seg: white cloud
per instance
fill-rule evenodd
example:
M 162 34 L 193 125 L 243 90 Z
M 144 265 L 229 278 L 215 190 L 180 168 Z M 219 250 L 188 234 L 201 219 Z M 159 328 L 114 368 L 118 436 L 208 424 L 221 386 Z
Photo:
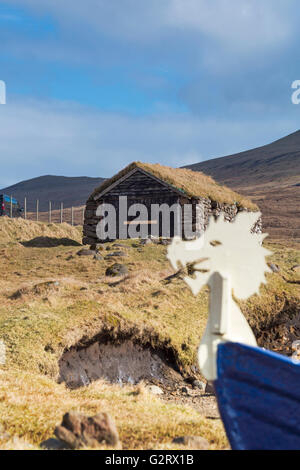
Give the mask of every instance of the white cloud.
M 169 16 L 168 14 L 169 23 L 187 30 L 191 29 L 214 39 L 224 45 L 239 49 L 249 50 L 270 47 L 275 47 L 289 40 L 293 32 L 293 21 L 289 7 L 289 0 L 277 0 L 275 6 L 273 1 L 263 0 L 173 0 L 170 3 Z
M 245 150 L 259 143 L 264 144 L 296 129 L 296 122 L 280 119 L 269 122 L 262 120 L 249 121 L 245 120 L 234 121 L 199 118 L 184 114 L 162 114 L 155 116 L 136 117 L 112 113 L 97 112 L 71 103 L 27 101 L 10 103 L 0 108 L 0 134 L 2 165 L 5 165 L 5 181 L 0 181 L 2 187 L 11 183 L 43 174 L 57 174 L 71 176 L 110 176 L 133 160 L 156 162 L 173 166 L 181 166 L 197 162 L 207 158 Z
M 295 0 L 255 0 L 153 0 L 149 1 L 133 0 L 87 0 L 83 1 L 65 0 L 12 0 L 13 4 L 29 7 L 36 13 L 51 13 L 60 26 L 60 33 L 64 39 L 64 48 L 68 48 L 68 54 L 74 59 L 75 54 L 68 40 L 71 34 L 79 55 L 83 58 L 82 45 L 104 37 L 119 42 L 132 43 L 136 49 L 147 46 L 156 49 L 158 54 L 164 47 L 163 41 L 169 41 L 170 53 L 179 53 L 184 43 L 194 55 L 197 49 L 205 55 L 207 65 L 222 59 L 222 53 L 245 54 L 262 54 L 286 45 L 298 29 L 295 13 L 298 6 Z M 101 55 L 101 41 L 86 52 L 88 58 L 92 53 Z M 62 49 L 53 44 L 59 58 L 62 53 Z

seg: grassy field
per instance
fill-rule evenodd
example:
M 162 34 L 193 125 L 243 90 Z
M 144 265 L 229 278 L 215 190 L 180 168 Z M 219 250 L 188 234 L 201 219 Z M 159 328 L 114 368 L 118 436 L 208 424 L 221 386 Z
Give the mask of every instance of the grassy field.
M 42 441 L 51 437 L 54 429 L 66 411 L 73 409 L 92 414 L 106 410 L 115 418 L 124 449 L 153 448 L 157 449 L 176 448 L 171 442 L 174 437 L 182 435 L 201 435 L 209 440 L 211 448 L 221 449 L 229 447 L 220 420 L 211 420 L 193 408 L 172 402 L 167 403 L 138 386 L 120 386 L 98 381 L 78 390 L 69 390 L 57 381 L 59 371 L 58 361 L 65 350 L 73 346 L 88 344 L 103 331 L 108 332 L 112 340 L 123 335 L 169 355 L 178 369 L 187 377 L 196 361 L 195 354 L 206 323 L 209 293 L 205 290 L 194 299 L 181 277 L 177 277 L 170 282 L 165 280 L 173 272 L 166 259 L 166 246 L 152 244 L 140 247 L 138 242 L 130 240 L 120 242 L 127 247 L 121 249 L 128 255 L 123 258 L 104 260 L 76 256 L 80 248 L 81 230 L 67 225 L 53 225 L 0 218 L 0 267 L 2 274 L 0 282 L 0 338 L 6 345 L 6 364 L 0 367 L 0 448 L 37 448 Z M 288 309 L 296 315 L 299 304 L 299 275 L 290 268 L 300 263 L 299 251 L 295 247 L 277 243 L 267 247 L 273 251 L 272 261 L 280 267 L 280 273 L 268 275 L 268 285 L 261 288 L 261 295 L 253 297 L 241 306 L 261 342 L 265 339 L 265 331 Z M 122 262 L 128 266 L 129 274 L 124 278 L 110 278 L 105 275 L 106 268 L 116 262 Z M 112 243 L 107 245 L 109 249 L 100 253 L 105 256 L 115 249 Z M 1 428 L 11 436 L 1 441 Z

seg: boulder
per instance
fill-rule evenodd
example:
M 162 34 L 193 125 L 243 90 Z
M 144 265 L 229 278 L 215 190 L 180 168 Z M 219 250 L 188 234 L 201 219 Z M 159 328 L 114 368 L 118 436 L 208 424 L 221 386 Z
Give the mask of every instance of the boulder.
M 81 256 L 95 256 L 96 252 L 94 250 L 86 249 L 82 249 L 76 253 L 78 254 L 76 255 Z
M 160 395 L 164 394 L 163 390 L 159 387 L 155 385 L 150 385 L 146 387 L 146 391 L 147 389 L 151 394 L 156 395 Z
M 93 258 L 95 260 L 96 260 L 100 261 L 104 259 L 102 255 L 99 254 L 101 253 L 96 253 Z
M 69 412 L 64 415 L 61 425 L 56 427 L 55 432 L 55 436 L 64 443 L 71 449 L 78 449 L 86 447 L 96 448 L 104 444 L 110 447 L 119 448 L 120 444 L 118 433 L 115 424 L 110 416 L 106 413 L 100 413 L 94 416 L 90 417 L 84 415 L 76 412 Z
M 206 383 L 205 392 L 206 394 L 215 395 L 215 391 L 214 386 L 212 382 L 208 382 Z
M 146 239 L 141 240 L 141 245 L 148 245 L 152 244 L 152 240 L 148 238 Z
M 280 269 L 278 265 L 271 263 L 270 262 L 269 266 L 273 273 L 279 273 L 280 271 Z
M 104 246 L 102 244 L 98 243 L 97 244 L 93 244 L 90 246 L 90 250 L 95 251 L 102 251 L 104 250 Z
M 125 252 L 121 251 L 116 251 L 118 252 L 113 252 L 106 255 L 106 258 L 115 257 L 125 257 L 128 255 Z
M 185 386 L 184 386 L 180 388 L 180 392 L 186 395 L 187 396 L 191 397 L 194 396 L 194 395 L 191 389 Z
M 40 445 L 41 448 L 47 450 L 69 450 L 69 448 L 66 443 L 58 439 L 51 438 L 47 440 L 42 442 Z
M 115 264 L 107 268 L 106 272 L 106 276 L 114 277 L 119 276 L 124 276 L 128 274 L 128 269 L 126 265 L 115 263 Z
M 172 443 L 180 445 L 187 447 L 192 450 L 209 450 L 210 445 L 208 441 L 204 438 L 200 436 L 181 436 L 183 437 L 178 437 L 173 439 Z
M 203 382 L 198 380 L 194 380 L 192 384 L 193 388 L 198 389 L 204 392 L 206 387 L 206 384 Z

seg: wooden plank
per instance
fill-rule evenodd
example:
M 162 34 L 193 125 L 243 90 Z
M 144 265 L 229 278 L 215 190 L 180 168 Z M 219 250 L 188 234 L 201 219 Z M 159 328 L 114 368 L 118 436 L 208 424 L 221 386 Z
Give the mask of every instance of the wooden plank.
M 134 221 L 124 221 L 123 224 L 126 225 L 157 225 L 158 223 L 158 221 L 156 220 L 142 221 L 136 220 L 132 220 Z
M 102 196 L 108 192 L 113 188 L 116 186 L 122 181 L 126 179 L 136 172 L 139 169 L 135 168 L 123 177 L 122 177 L 107 188 L 99 194 L 95 196 L 94 195 L 94 200 L 96 201 L 102 197 Z
M 177 194 L 184 195 L 184 193 L 171 185 L 144 170 L 140 168 L 136 168 L 130 172 L 126 175 L 115 182 L 99 194 L 94 197 L 95 202 L 108 193 L 111 193 L 113 189 L 120 185 L 134 175 L 135 175 L 135 179 L 132 183 L 133 187 L 129 188 L 126 188 L 126 192 L 130 191 L 137 194 L 138 190 L 136 184 L 140 179 L 141 184 L 140 188 L 143 192 L 148 191 L 151 195 L 153 190 L 159 190 L 159 187 L 154 186 L 153 188 L 144 187 L 144 183 L 145 179 L 141 179 L 140 175 L 145 176 L 150 179 L 157 182 L 161 186 L 165 188 L 159 191 L 165 191 L 167 187 L 168 192 L 172 192 Z M 120 194 L 120 191 L 115 192 L 116 195 Z

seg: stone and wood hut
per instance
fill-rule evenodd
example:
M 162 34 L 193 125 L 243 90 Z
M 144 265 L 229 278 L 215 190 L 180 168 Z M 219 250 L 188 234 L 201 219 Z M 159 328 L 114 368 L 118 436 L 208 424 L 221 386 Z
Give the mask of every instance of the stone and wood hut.
M 220 185 L 207 175 L 187 169 L 177 169 L 157 164 L 152 164 L 137 162 L 133 162 L 113 177 L 104 181 L 90 196 L 86 205 L 83 235 L 83 243 L 92 245 L 99 242 L 96 231 L 97 225 L 101 219 L 96 213 L 99 206 L 104 203 L 113 205 L 118 216 L 120 196 L 127 197 L 128 205 L 137 204 L 144 204 L 149 210 L 149 214 L 151 214 L 150 208 L 152 204 L 168 204 L 171 208 L 172 204 L 180 204 L 183 209 L 182 222 L 187 216 L 184 212 L 184 205 L 191 205 L 193 209 L 189 213 L 190 221 L 194 231 L 200 234 L 206 229 L 210 215 L 219 216 L 222 211 L 226 220 L 231 221 L 241 210 L 257 211 L 258 207 L 249 200 L 226 187 Z M 150 236 L 152 223 L 159 224 L 159 236 L 163 236 L 161 225 L 161 220 L 149 220 L 142 223 L 148 224 Z M 128 218 L 122 222 L 128 227 L 132 219 Z M 117 230 L 116 239 L 121 237 Z M 127 238 L 124 232 L 121 238 Z M 170 237 L 174 236 L 171 229 Z

